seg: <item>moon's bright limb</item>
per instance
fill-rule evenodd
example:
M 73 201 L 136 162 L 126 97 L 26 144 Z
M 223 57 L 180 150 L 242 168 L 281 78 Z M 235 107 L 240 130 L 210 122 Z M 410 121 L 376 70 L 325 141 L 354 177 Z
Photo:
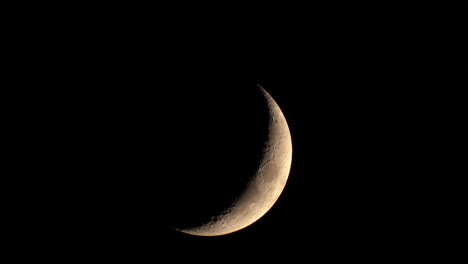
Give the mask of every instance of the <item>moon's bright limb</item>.
M 252 177 L 244 191 L 232 205 L 232 206 L 219 215 L 215 216 L 208 222 L 198 227 L 187 229 L 176 229 L 182 232 L 189 234 L 201 236 L 216 236 L 228 234 L 244 228 L 250 225 L 262 217 L 275 203 L 284 189 L 289 173 L 292 160 L 292 144 L 290 132 L 285 118 L 280 108 L 268 92 L 259 86 L 267 102 L 267 106 L 269 110 L 269 121 L 268 138 L 263 150 L 263 157 L 260 163 L 256 174 Z

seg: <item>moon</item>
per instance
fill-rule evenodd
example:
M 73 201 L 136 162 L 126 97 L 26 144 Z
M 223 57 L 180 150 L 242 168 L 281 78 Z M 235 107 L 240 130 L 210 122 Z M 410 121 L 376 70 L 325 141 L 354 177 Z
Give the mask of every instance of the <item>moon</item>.
M 214 216 L 208 221 L 198 226 L 182 229 L 173 227 L 174 229 L 187 234 L 198 236 L 217 236 L 229 234 L 245 228 L 255 222 L 271 209 L 280 196 L 286 184 L 289 175 L 292 159 L 292 142 L 289 128 L 284 115 L 278 105 L 268 92 L 262 87 L 258 85 L 266 102 L 268 109 L 268 136 L 263 148 L 262 155 L 257 170 L 249 180 L 242 192 L 229 208 L 219 214 Z

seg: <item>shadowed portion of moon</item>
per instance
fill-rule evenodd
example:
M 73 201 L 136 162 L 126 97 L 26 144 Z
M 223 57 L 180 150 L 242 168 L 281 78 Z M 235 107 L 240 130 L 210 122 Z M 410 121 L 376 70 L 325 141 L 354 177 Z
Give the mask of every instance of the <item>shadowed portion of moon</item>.
M 280 195 L 287 181 L 292 157 L 292 145 L 288 126 L 279 106 L 263 88 L 251 87 L 247 90 L 232 90 L 210 95 L 214 100 L 200 100 L 196 102 L 184 102 L 185 106 L 202 102 L 204 105 L 194 105 L 190 112 L 185 112 L 181 121 L 189 124 L 185 130 L 180 131 L 178 146 L 185 151 L 173 153 L 181 154 L 179 168 L 175 168 L 170 176 L 169 193 L 166 197 L 166 212 L 168 224 L 175 229 L 185 233 L 204 236 L 213 236 L 231 233 L 250 225 L 264 215 L 273 205 Z

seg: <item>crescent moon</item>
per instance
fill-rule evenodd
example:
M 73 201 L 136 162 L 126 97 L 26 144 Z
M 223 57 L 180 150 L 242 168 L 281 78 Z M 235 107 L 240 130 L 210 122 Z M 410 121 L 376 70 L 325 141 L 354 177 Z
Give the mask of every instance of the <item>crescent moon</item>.
M 211 220 L 199 226 L 188 229 L 175 229 L 184 233 L 199 236 L 219 236 L 235 232 L 248 226 L 260 219 L 265 213 L 271 209 L 281 194 L 286 184 L 289 175 L 292 159 L 292 142 L 289 128 L 285 118 L 279 106 L 264 88 L 258 85 L 262 92 L 266 101 L 269 112 L 268 133 L 268 138 L 264 145 L 261 161 L 256 172 L 250 180 L 243 192 L 231 206 L 220 214 L 211 218 Z

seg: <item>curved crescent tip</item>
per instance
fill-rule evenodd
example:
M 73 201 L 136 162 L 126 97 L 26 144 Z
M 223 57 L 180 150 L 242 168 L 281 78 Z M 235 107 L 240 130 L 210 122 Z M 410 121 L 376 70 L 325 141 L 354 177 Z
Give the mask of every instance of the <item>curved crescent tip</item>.
M 257 83 L 257 87 L 261 90 L 261 92 L 265 95 L 271 96 L 270 95 L 266 90 L 264 87 Z

